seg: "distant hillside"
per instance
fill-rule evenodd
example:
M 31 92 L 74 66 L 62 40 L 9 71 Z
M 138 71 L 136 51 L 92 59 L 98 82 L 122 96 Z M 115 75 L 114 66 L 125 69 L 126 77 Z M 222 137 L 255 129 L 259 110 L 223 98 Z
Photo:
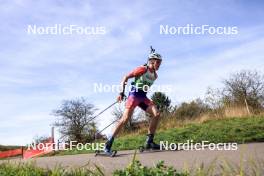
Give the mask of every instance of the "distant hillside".
M 20 148 L 22 146 L 10 146 L 0 145 L 0 151 L 4 151 L 9 150 Z

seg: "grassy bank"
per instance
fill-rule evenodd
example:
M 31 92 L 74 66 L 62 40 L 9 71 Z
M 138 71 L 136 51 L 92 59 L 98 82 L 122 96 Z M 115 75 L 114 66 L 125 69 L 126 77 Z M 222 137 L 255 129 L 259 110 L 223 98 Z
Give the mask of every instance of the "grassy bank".
M 180 128 L 172 128 L 167 130 L 161 131 L 157 134 L 155 140 L 158 141 L 167 141 L 170 143 L 182 143 L 188 140 L 193 140 L 193 142 L 198 142 L 207 141 L 215 143 L 226 142 L 235 142 L 239 143 L 256 142 L 264 142 L 264 116 L 257 116 L 259 117 L 235 118 L 221 119 L 213 120 L 209 120 L 203 123 L 197 124 L 189 124 L 184 127 Z M 138 146 L 144 144 L 146 136 L 143 135 L 135 136 L 132 135 L 128 137 L 126 136 L 120 138 L 115 141 L 113 148 L 118 149 L 116 150 L 134 149 Z
M 216 119 L 212 120 L 208 120 L 202 123 L 197 123 L 187 124 L 186 126 L 178 128 L 171 128 L 166 130 L 162 130 L 158 132 L 155 138 L 155 142 L 162 141 L 167 141 L 170 143 L 183 143 L 189 140 L 193 140 L 194 143 L 198 142 L 207 141 L 214 143 L 233 142 L 239 143 L 258 142 L 264 142 L 264 116 L 251 116 L 253 117 L 236 118 Z M 121 137 L 116 139 L 112 149 L 121 150 L 136 149 L 145 142 L 146 136 L 142 134 L 140 135 L 136 134 L 132 135 L 130 135 Z M 59 152 L 58 155 L 72 154 L 85 153 L 89 153 L 93 151 L 81 151 L 73 150 L 71 151 L 67 151 Z
M 21 148 L 21 146 L 10 146 L 0 145 L 0 151 L 5 151 L 15 149 Z

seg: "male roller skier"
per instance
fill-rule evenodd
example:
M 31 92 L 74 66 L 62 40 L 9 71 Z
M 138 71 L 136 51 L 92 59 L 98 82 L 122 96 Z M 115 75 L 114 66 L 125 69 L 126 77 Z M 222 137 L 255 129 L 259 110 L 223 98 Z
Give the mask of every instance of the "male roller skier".
M 106 154 L 111 155 L 112 153 L 111 148 L 115 138 L 121 129 L 127 122 L 131 117 L 135 108 L 135 107 L 139 107 L 151 115 L 151 119 L 148 131 L 146 142 L 146 149 L 160 149 L 160 145 L 154 143 L 154 136 L 158 123 L 160 115 L 159 111 L 151 100 L 147 98 L 146 94 L 149 88 L 154 82 L 157 78 L 157 71 L 161 65 L 162 59 L 161 55 L 155 52 L 155 50 L 151 48 L 151 52 L 149 56 L 147 65 L 141 66 L 138 67 L 124 77 L 121 83 L 122 89 L 123 90 L 119 95 L 117 99 L 120 103 L 123 100 L 124 96 L 125 87 L 127 82 L 129 78 L 134 78 L 134 82 L 132 83 L 132 87 L 129 93 L 129 95 L 125 105 L 125 110 L 122 117 L 113 131 L 112 135 L 108 139 L 105 145 L 105 150 L 104 150 Z

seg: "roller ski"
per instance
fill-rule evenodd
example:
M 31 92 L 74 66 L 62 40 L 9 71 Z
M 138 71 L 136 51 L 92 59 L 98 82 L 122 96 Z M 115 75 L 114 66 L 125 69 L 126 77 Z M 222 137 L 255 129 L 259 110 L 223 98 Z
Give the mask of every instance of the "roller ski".
M 96 150 L 95 152 L 95 156 L 100 156 L 115 157 L 117 153 L 117 151 L 116 150 L 110 151 L 100 150 Z
M 111 150 L 111 149 L 114 139 L 113 137 L 110 137 L 105 144 L 105 147 L 103 151 L 102 150 L 98 150 L 95 152 L 95 156 L 104 156 L 115 157 L 117 152 L 116 150 Z
M 151 144 L 147 144 L 143 146 L 139 146 L 139 148 L 138 148 L 140 153 L 144 152 L 145 151 L 162 151 L 163 149 L 159 147 L 161 146 L 155 143 L 149 143 Z
M 153 141 L 154 135 L 152 134 L 148 134 L 147 137 L 146 144 L 144 146 L 140 146 L 139 148 L 139 152 L 141 153 L 145 151 L 161 151 L 163 150 L 159 144 L 157 144 Z

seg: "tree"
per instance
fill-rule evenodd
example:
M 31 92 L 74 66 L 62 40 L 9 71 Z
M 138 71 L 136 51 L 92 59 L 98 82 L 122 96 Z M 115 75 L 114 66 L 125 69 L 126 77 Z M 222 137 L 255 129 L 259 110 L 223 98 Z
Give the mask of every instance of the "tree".
M 96 110 L 93 104 L 87 103 L 86 99 L 82 98 L 78 98 L 80 99 L 68 100 L 64 100 L 60 108 L 53 111 L 54 115 L 59 117 L 59 119 L 53 125 L 59 127 L 59 131 L 63 136 L 64 138 L 68 140 L 72 140 L 83 143 L 92 141 L 94 139 L 94 135 L 97 131 L 96 124 L 93 120 L 89 120 L 93 117 L 93 115 Z
M 187 119 L 193 119 L 198 117 L 205 112 L 207 112 L 209 108 L 206 104 L 205 104 L 199 99 L 195 99 L 197 100 L 192 101 L 189 103 L 185 102 L 181 103 L 174 113 L 176 117 L 177 118 L 182 120 Z
M 168 96 L 167 97 L 164 93 L 160 92 L 155 92 L 151 97 L 152 100 L 162 114 L 163 113 L 169 112 L 169 111 L 171 107 L 171 101 Z
M 44 135 L 42 136 L 36 136 L 33 138 L 33 142 L 31 143 L 39 144 L 40 143 L 44 143 L 48 141 L 50 141 L 51 137 L 49 137 Z
M 264 96 L 264 77 L 257 72 L 255 71 L 242 70 L 241 72 L 237 73 L 231 75 L 229 79 L 224 80 L 224 85 L 223 96 L 225 103 L 237 105 L 243 105 L 247 104 L 250 107 L 257 111 L 263 108 Z
M 208 106 L 209 107 L 214 110 L 219 109 L 223 106 L 223 101 L 222 103 L 223 98 L 222 93 L 222 89 L 214 89 L 210 87 L 208 87 L 208 88 L 205 95 L 205 102 Z

